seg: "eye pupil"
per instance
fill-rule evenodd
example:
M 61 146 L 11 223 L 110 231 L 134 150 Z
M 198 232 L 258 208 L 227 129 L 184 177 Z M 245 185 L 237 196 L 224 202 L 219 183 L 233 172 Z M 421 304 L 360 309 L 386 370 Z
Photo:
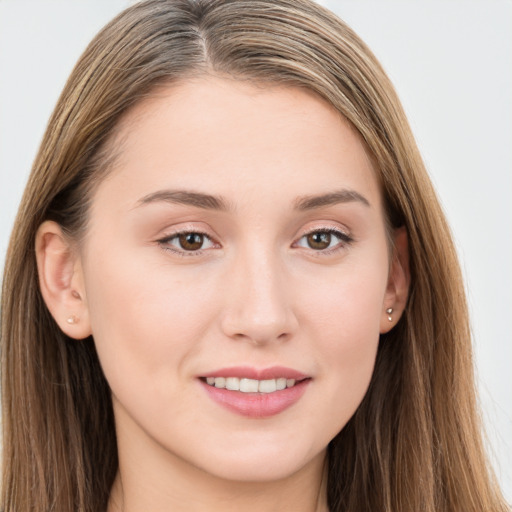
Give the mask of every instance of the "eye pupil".
M 199 233 L 188 233 L 179 235 L 179 241 L 181 248 L 191 251 L 200 249 L 203 244 L 204 236 Z
M 307 235 L 308 244 L 311 248 L 319 250 L 325 249 L 330 246 L 331 240 L 331 234 L 326 232 L 317 232 Z

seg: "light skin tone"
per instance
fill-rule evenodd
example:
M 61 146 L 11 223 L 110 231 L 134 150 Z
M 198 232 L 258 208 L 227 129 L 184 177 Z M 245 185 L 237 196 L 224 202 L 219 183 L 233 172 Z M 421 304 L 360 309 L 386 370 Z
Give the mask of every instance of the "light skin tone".
M 92 335 L 113 396 L 120 464 L 108 512 L 166 511 L 327 511 L 325 463 L 326 447 L 354 413 L 366 392 L 371 378 L 380 334 L 394 327 L 405 307 L 408 287 L 407 240 L 402 228 L 387 234 L 377 175 L 358 135 L 327 103 L 307 91 L 291 88 L 259 88 L 224 78 L 204 77 L 163 89 L 137 106 L 121 123 L 119 139 L 124 141 L 114 169 L 94 192 L 86 238 L 79 246 L 65 239 L 57 223 L 45 222 L 38 231 L 36 246 L 42 294 L 59 327 L 72 338 L 80 339 Z M 289 408 L 265 418 L 252 418 L 224 408 L 209 396 L 201 377 L 223 367 L 246 366 L 257 369 L 283 365 L 309 377 L 304 393 Z M 392 321 L 388 320 L 387 308 L 393 308 Z

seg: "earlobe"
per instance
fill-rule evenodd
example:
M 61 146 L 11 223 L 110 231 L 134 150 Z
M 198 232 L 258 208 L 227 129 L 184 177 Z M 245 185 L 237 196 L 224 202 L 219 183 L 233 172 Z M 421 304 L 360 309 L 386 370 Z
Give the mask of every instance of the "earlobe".
M 394 238 L 393 253 L 390 268 L 387 287 L 384 301 L 380 327 L 380 333 L 383 334 L 391 330 L 399 320 L 404 312 L 408 297 L 410 282 L 409 254 L 408 247 L 408 237 L 405 227 L 401 227 L 394 230 Z
M 80 258 L 69 239 L 65 236 L 58 223 L 51 221 L 45 221 L 37 230 L 35 247 L 40 287 L 43 298 L 51 314 L 63 332 L 72 338 L 81 339 L 88 337 L 91 333 Z

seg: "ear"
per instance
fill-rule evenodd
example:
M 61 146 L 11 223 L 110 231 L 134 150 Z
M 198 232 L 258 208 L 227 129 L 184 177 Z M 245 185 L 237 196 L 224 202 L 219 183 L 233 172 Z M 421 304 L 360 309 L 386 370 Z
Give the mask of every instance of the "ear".
M 45 221 L 39 228 L 36 235 L 36 242 L 35 246 L 40 288 L 44 300 L 50 312 L 62 331 L 71 338 L 80 339 L 88 337 L 91 333 L 81 262 L 78 252 L 69 239 L 64 234 L 59 224 L 52 221 Z
M 382 316 L 380 326 L 380 334 L 388 333 L 397 323 L 401 317 L 406 306 L 410 283 L 409 257 L 407 232 L 405 226 L 395 229 L 393 237 L 393 251 L 388 280 L 383 306 Z

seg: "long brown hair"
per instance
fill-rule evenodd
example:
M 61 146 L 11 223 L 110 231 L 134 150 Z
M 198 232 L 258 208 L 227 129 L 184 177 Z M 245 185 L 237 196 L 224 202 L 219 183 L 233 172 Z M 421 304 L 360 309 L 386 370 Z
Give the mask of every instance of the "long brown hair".
M 359 130 L 374 161 L 382 187 L 388 220 L 394 226 L 404 225 L 408 231 L 412 282 L 407 309 L 396 327 L 381 338 L 372 383 L 357 412 L 329 446 L 328 501 L 332 512 L 404 512 L 507 511 L 485 457 L 475 400 L 470 333 L 462 279 L 450 234 L 394 88 L 373 55 L 349 27 L 327 10 L 307 0 L 149 0 L 130 7 L 105 27 L 90 44 L 72 72 L 48 125 L 21 203 L 7 255 L 2 294 L 3 481 L 1 504 L 5 512 L 81 511 L 92 512 L 105 511 L 118 464 L 110 390 L 101 370 L 92 339 L 72 341 L 60 331 L 45 305 L 39 292 L 34 242 L 37 227 L 46 219 L 56 220 L 71 237 L 79 238 L 86 228 L 88 205 L 94 189 L 108 170 L 112 154 L 111 140 L 122 115 L 159 85 L 177 82 L 193 75 L 210 73 L 261 84 L 271 83 L 310 89 L 328 101 Z

